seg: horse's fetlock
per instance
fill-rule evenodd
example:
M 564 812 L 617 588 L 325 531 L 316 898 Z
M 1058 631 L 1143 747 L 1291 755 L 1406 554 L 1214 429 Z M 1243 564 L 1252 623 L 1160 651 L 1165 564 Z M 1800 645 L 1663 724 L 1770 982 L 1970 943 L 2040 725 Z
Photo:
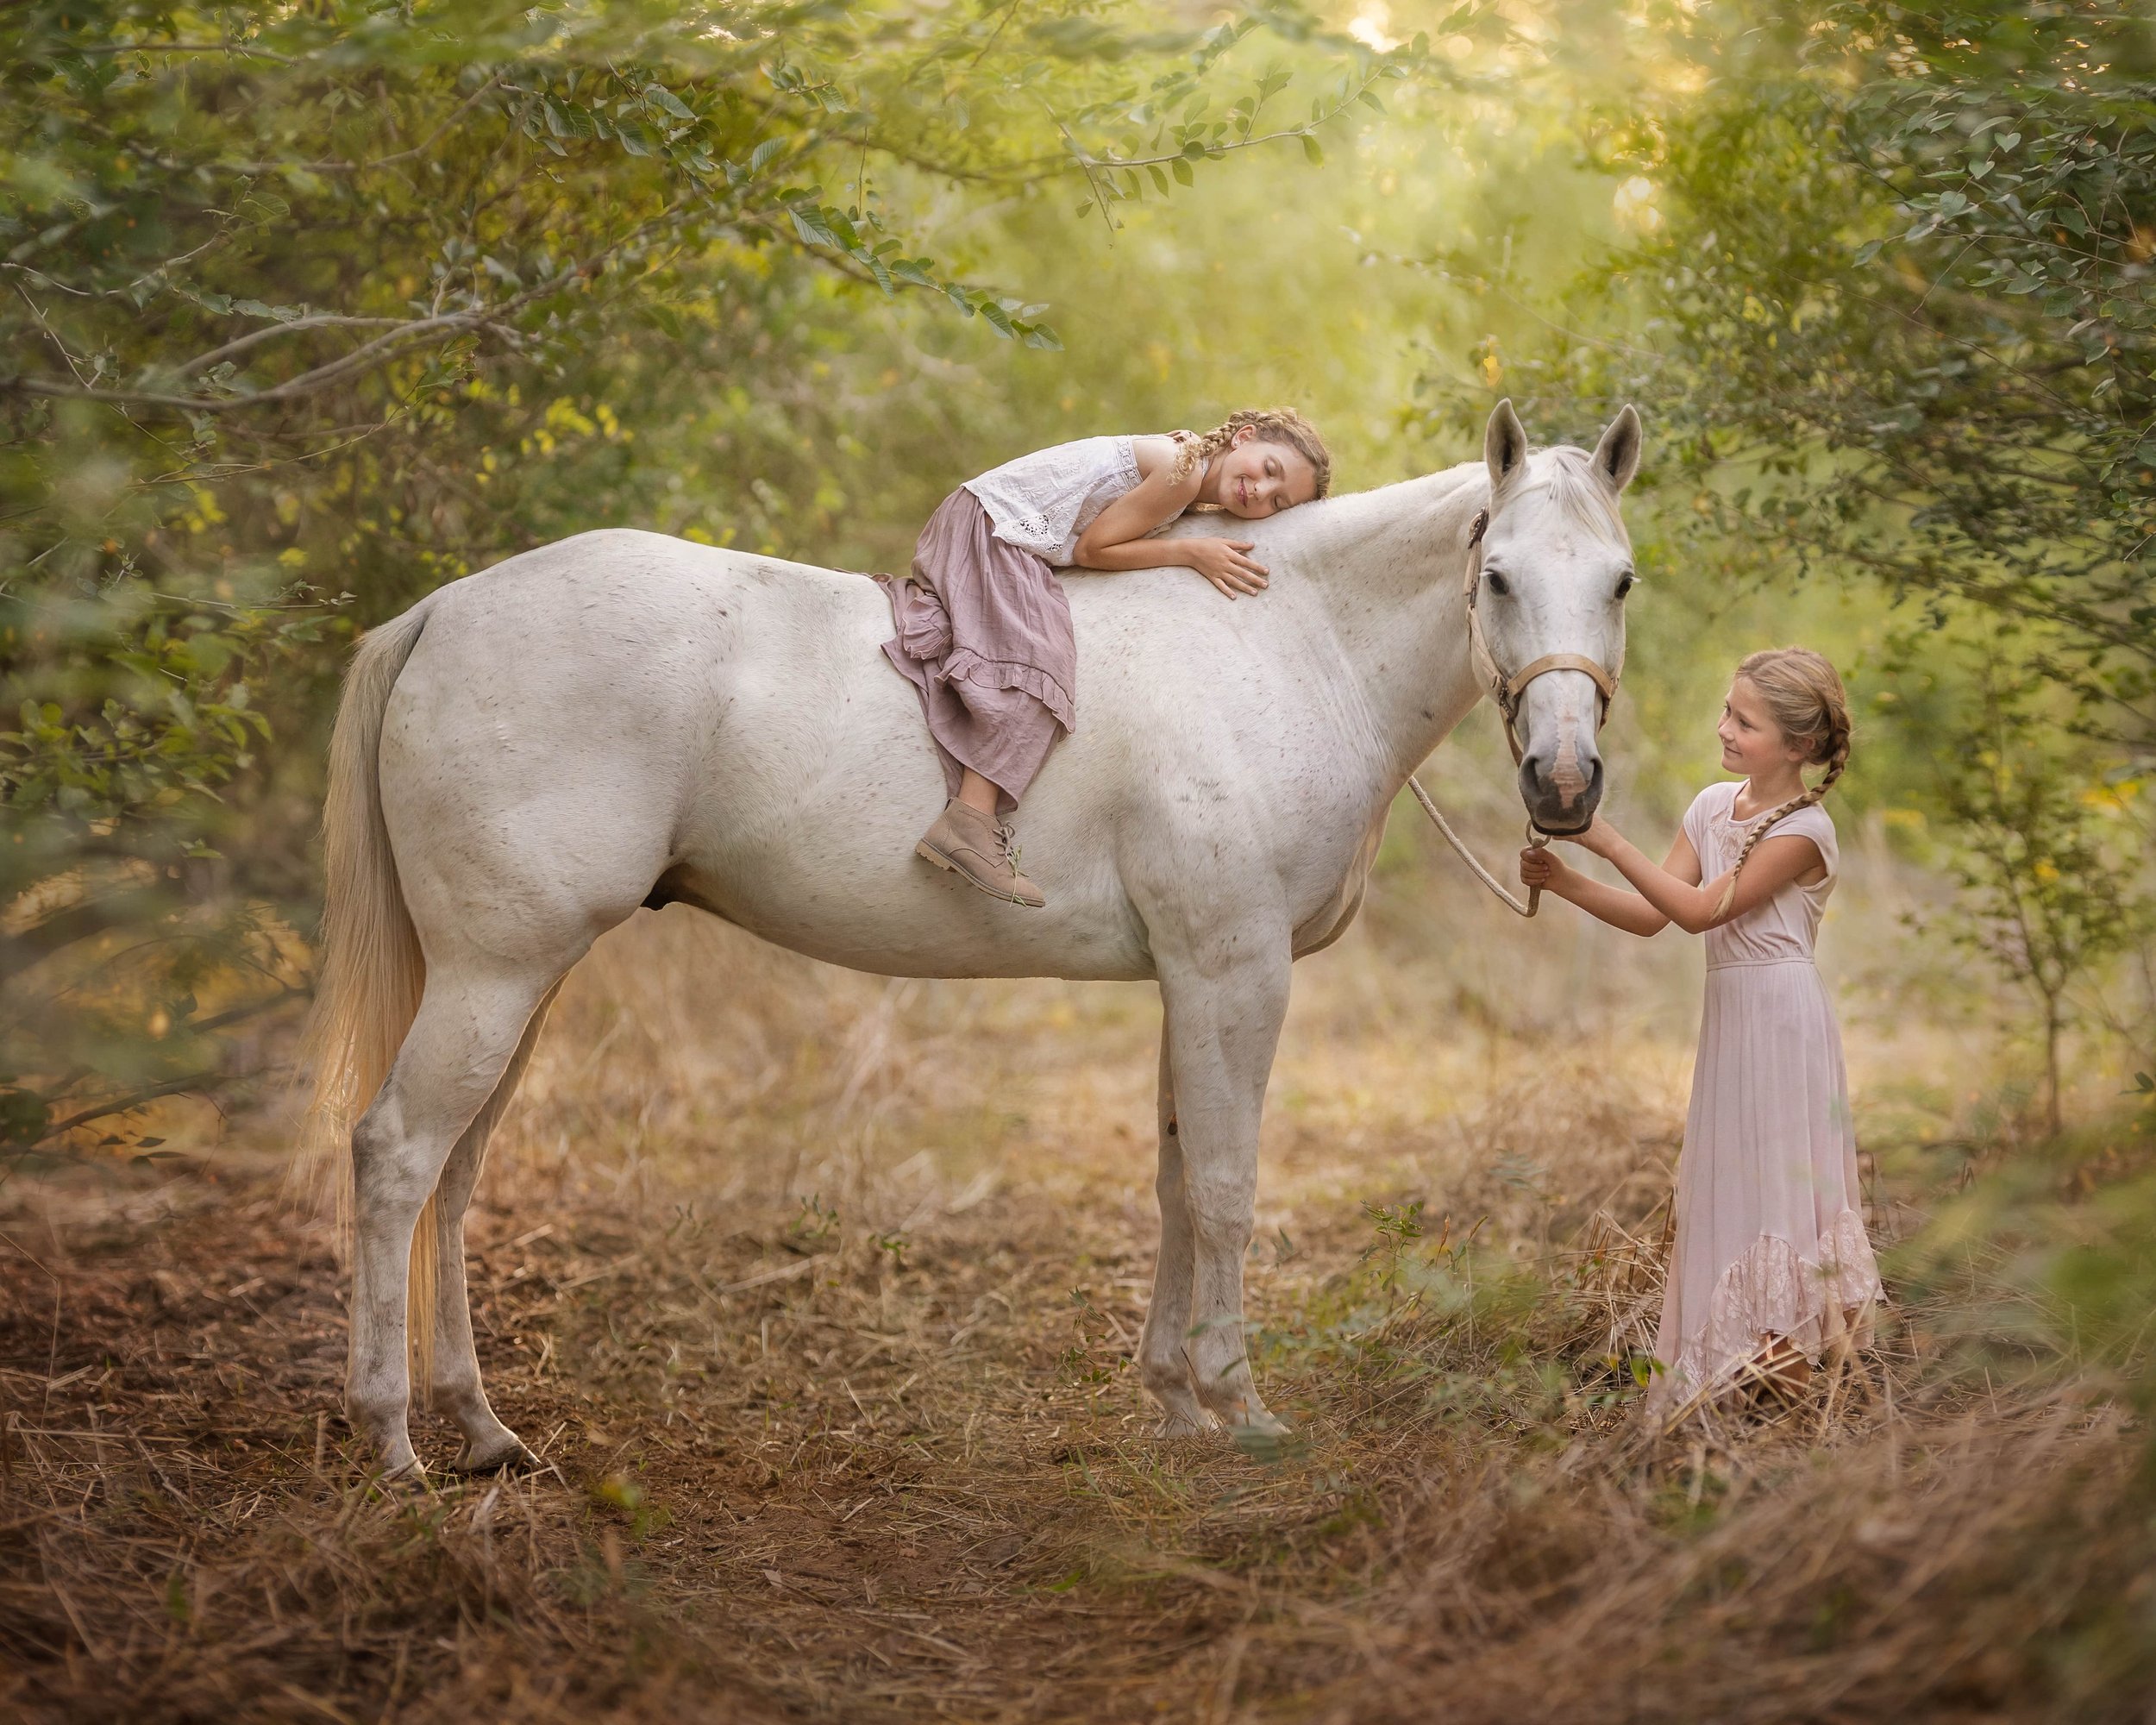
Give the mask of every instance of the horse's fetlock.
M 1157 1395 L 1170 1389 L 1188 1389 L 1190 1381 L 1188 1368 L 1179 1354 L 1166 1357 L 1140 1358 L 1138 1364 L 1140 1381 L 1144 1387 Z
M 371 1392 L 355 1392 L 348 1388 L 344 1399 L 348 1421 L 355 1431 L 378 1442 L 392 1433 L 401 1433 L 407 1421 L 408 1404 L 404 1396 Z

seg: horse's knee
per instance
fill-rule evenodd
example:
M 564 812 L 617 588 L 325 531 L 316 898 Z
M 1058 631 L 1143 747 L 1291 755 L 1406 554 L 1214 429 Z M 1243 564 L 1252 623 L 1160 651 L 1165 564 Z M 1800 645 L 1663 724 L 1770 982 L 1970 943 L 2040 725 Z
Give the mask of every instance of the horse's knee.
M 1232 1253 L 1238 1263 L 1249 1245 L 1255 1228 L 1256 1190 L 1255 1181 L 1211 1179 L 1184 1182 L 1184 1200 L 1193 1233 L 1201 1251 Z
M 423 1166 L 409 1138 L 387 1116 L 379 1101 L 354 1127 L 351 1142 L 354 1192 L 362 1218 L 408 1211 L 415 1214 L 432 1189 L 435 1170 Z

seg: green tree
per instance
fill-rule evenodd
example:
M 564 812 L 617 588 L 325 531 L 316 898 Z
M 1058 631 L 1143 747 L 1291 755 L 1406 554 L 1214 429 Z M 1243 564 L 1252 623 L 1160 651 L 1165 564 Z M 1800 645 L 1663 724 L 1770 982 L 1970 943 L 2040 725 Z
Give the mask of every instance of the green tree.
M 1639 234 L 1575 281 L 1544 340 L 1426 380 L 1434 417 L 1452 423 L 1480 417 L 1497 384 L 1545 418 L 1582 417 L 1630 398 L 1651 411 L 1658 437 L 1649 474 L 1682 565 L 1747 568 L 1757 580 L 1820 572 L 1914 611 L 1934 633 L 1928 668 L 1944 676 L 1959 662 L 1952 643 L 1977 639 L 1985 668 L 1954 701 L 1906 706 L 1895 729 L 1955 833 L 1954 862 L 1985 945 L 2039 1000 L 2055 1120 L 2058 1048 L 2068 985 L 2136 925 L 2147 863 L 2137 847 L 2096 844 L 2082 791 L 2096 780 L 2145 777 L 2156 741 L 2156 28 L 2139 14 L 2075 1 L 1967 0 L 1933 8 L 1850 0 L 1783 9 L 1733 0 L 1660 13 L 1651 72 L 1583 128 Z M 1927 711 L 1948 728 L 1916 734 Z
M 2072 1021 L 2074 988 L 2127 945 L 2135 931 L 2135 915 L 2123 883 L 2127 864 L 2122 853 L 2137 839 L 2117 787 L 2105 783 L 2085 747 L 2077 748 L 2042 712 L 2042 699 L 1993 657 L 1980 662 L 1973 676 L 1974 707 L 1957 727 L 1964 743 L 1942 761 L 1946 807 L 1957 824 L 1957 839 L 1947 861 L 1963 885 L 1971 914 L 1949 925 L 1956 939 L 1988 957 L 2037 1004 L 2041 1031 L 2046 1125 L 2053 1138 L 2063 1131 L 2061 1043 Z
M 865 459 L 860 407 L 817 387 L 868 303 L 920 296 L 1015 344 L 1053 348 L 1044 310 L 992 285 L 995 260 L 915 237 L 987 202 L 1066 197 L 1106 223 L 1247 147 L 1305 145 L 1381 84 L 1427 70 L 1420 43 L 1382 54 L 1329 35 L 1294 6 L 1257 8 L 1206 31 L 1169 30 L 1123 0 L 1002 3 L 660 5 L 654 0 L 329 2 L 281 10 L 124 0 L 30 0 L 0 18 L 0 650 L 16 721 L 0 738 L 6 992 L 0 1058 L 14 1142 L 224 1070 L 229 1049 L 211 1032 L 305 985 L 304 957 L 280 925 L 307 906 L 313 735 L 333 695 L 337 646 L 442 580 L 615 511 L 615 518 L 761 545 L 839 508 L 838 469 Z

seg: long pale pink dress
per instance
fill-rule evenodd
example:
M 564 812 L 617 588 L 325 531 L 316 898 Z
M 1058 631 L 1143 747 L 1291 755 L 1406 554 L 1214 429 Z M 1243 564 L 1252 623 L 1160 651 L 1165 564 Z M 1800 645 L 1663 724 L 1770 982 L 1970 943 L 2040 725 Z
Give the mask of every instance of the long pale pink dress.
M 1835 830 L 1824 808 L 1812 805 L 1776 823 L 1770 836 L 1811 838 L 1827 865 L 1826 877 L 1809 887 L 1792 882 L 1751 912 L 1706 933 L 1706 999 L 1676 1195 L 1676 1231 L 1655 1355 L 1660 1363 L 1646 1396 L 1649 1414 L 1664 1418 L 1728 1378 L 1767 1335 L 1786 1336 L 1815 1358 L 1852 1318 L 1861 1329 L 1881 1287 L 1865 1226 L 1842 1045 L 1832 1003 L 1813 961 L 1815 934 L 1839 871 Z M 1683 823 L 1709 882 L 1732 867 L 1751 827 L 1732 815 L 1741 783 L 1711 785 L 1695 800 Z

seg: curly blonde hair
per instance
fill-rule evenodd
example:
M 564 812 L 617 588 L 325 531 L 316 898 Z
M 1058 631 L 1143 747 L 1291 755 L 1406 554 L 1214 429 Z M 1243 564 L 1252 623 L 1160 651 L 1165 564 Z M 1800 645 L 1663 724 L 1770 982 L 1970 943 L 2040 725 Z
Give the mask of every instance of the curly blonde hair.
M 1179 444 L 1170 475 L 1178 482 L 1187 479 L 1195 468 L 1230 446 L 1238 430 L 1250 426 L 1258 440 L 1294 448 L 1311 463 L 1315 477 L 1314 499 L 1328 496 L 1332 474 L 1330 454 L 1315 427 L 1292 408 L 1238 410 L 1210 431 L 1199 436 L 1184 431 L 1173 434 Z
M 1817 804 L 1845 771 L 1851 754 L 1852 728 L 1844 685 L 1831 662 L 1812 649 L 1794 646 L 1752 653 L 1740 662 L 1734 675 L 1756 687 L 1771 718 L 1788 742 L 1803 748 L 1808 762 L 1825 764 L 1827 770 L 1817 784 L 1758 819 L 1745 840 L 1714 915 L 1716 921 L 1726 915 L 1734 900 L 1737 881 L 1752 850 L 1776 824 L 1802 808 Z

